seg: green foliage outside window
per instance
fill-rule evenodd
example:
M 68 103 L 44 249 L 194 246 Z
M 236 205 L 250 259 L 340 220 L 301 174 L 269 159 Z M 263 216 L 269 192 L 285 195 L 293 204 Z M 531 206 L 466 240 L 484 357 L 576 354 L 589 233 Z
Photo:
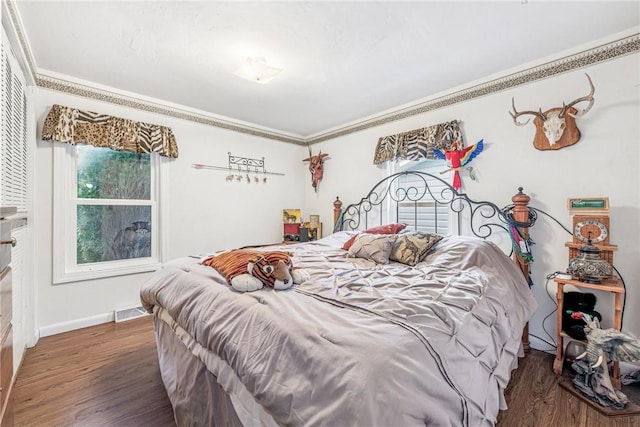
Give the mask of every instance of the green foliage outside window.
M 90 146 L 77 146 L 77 180 L 77 263 L 80 264 L 151 256 L 151 207 L 148 203 L 132 205 L 131 201 L 151 201 L 151 159 L 149 154 L 114 151 L 110 149 Z M 110 199 L 113 203 L 95 203 L 96 200 L 105 201 Z

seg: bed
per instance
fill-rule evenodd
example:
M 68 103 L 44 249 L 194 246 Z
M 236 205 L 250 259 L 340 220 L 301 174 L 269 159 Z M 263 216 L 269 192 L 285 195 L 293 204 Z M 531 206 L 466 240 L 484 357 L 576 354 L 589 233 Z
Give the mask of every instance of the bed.
M 143 307 L 153 313 L 161 374 L 179 426 L 231 425 L 258 426 L 282 425 L 371 426 L 489 426 L 494 424 L 499 410 L 506 408 L 503 392 L 523 350 L 522 331 L 537 306 L 522 272 L 523 260 L 514 263 L 492 239 L 503 231 L 509 236 L 510 224 L 522 225 L 527 216 L 525 202 L 502 209 L 490 202 L 475 202 L 451 188 L 438 177 L 421 173 L 403 173 L 381 180 L 362 201 L 337 211 L 336 233 L 313 242 L 262 248 L 290 251 L 295 266 L 307 270 L 310 279 L 285 291 L 266 289 L 248 293 L 236 293 L 215 269 L 200 264 L 200 254 L 167 262 L 140 290 Z M 415 266 L 393 261 L 383 264 L 366 258 L 352 257 L 342 246 L 354 236 L 369 234 L 358 231 L 385 224 L 413 210 L 414 218 L 406 221 L 409 229 L 419 227 L 425 205 L 452 211 L 470 236 L 453 233 L 443 236 Z

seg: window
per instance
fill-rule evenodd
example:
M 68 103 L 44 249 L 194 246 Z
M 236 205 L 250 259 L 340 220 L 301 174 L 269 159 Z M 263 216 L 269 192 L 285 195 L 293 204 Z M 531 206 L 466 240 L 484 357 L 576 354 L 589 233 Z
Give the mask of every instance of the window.
M 450 233 L 457 223 L 455 215 L 451 210 L 450 203 L 450 193 L 441 193 L 448 188 L 446 184 L 436 180 L 429 180 L 429 187 L 435 198 L 424 197 L 418 202 L 407 201 L 398 203 L 397 221 L 407 223 L 410 228 L 420 231 L 445 235 Z M 443 161 L 426 159 L 419 161 L 400 161 L 396 167 L 398 172 L 408 170 L 429 173 L 447 182 L 451 180 L 452 172 L 440 173 L 447 168 Z M 414 185 L 422 188 L 424 184 L 415 177 L 409 176 L 399 178 L 400 185 L 404 188 Z
M 160 164 L 162 160 L 157 155 L 119 151 L 87 145 L 56 144 L 54 210 L 54 239 L 64 250 L 54 252 L 54 283 L 59 283 L 148 271 L 156 269 L 161 261 L 159 195 Z

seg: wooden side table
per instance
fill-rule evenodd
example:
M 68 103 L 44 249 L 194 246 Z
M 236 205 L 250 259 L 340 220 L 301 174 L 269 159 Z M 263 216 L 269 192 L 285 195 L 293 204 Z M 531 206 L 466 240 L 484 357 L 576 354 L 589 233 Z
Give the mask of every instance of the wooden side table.
M 620 331 L 621 325 L 621 321 L 622 297 L 625 291 L 620 279 L 614 277 L 603 281 L 599 284 L 593 284 L 571 279 L 555 278 L 554 280 L 557 284 L 557 301 L 558 305 L 557 314 L 557 348 L 553 368 L 555 375 L 561 375 L 563 367 L 563 353 L 564 349 L 563 342 L 564 338 L 573 339 L 562 330 L 562 322 L 564 291 L 564 285 L 571 285 L 582 288 L 587 288 L 602 291 L 614 292 L 615 298 L 614 328 Z M 613 362 L 613 371 L 611 376 L 612 384 L 618 389 L 622 388 L 619 376 L 619 365 L 617 361 Z

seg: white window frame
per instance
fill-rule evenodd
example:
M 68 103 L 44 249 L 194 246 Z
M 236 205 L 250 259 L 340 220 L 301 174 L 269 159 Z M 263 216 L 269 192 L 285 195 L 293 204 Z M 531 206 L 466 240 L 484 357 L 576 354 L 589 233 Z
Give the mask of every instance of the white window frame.
M 154 153 L 150 155 L 151 163 L 151 200 L 141 200 L 129 201 L 106 199 L 91 199 L 91 204 L 100 205 L 150 205 L 152 210 L 151 230 L 152 236 L 151 257 L 138 258 L 81 264 L 77 264 L 77 206 L 86 204 L 87 199 L 77 198 L 77 151 L 75 145 L 54 142 L 54 201 L 53 236 L 54 240 L 53 263 L 53 283 L 58 284 L 153 271 L 160 267 L 163 261 L 163 254 L 167 253 L 167 228 L 162 222 L 166 215 L 168 192 L 162 189 L 162 181 L 167 182 L 166 175 L 165 159 Z

